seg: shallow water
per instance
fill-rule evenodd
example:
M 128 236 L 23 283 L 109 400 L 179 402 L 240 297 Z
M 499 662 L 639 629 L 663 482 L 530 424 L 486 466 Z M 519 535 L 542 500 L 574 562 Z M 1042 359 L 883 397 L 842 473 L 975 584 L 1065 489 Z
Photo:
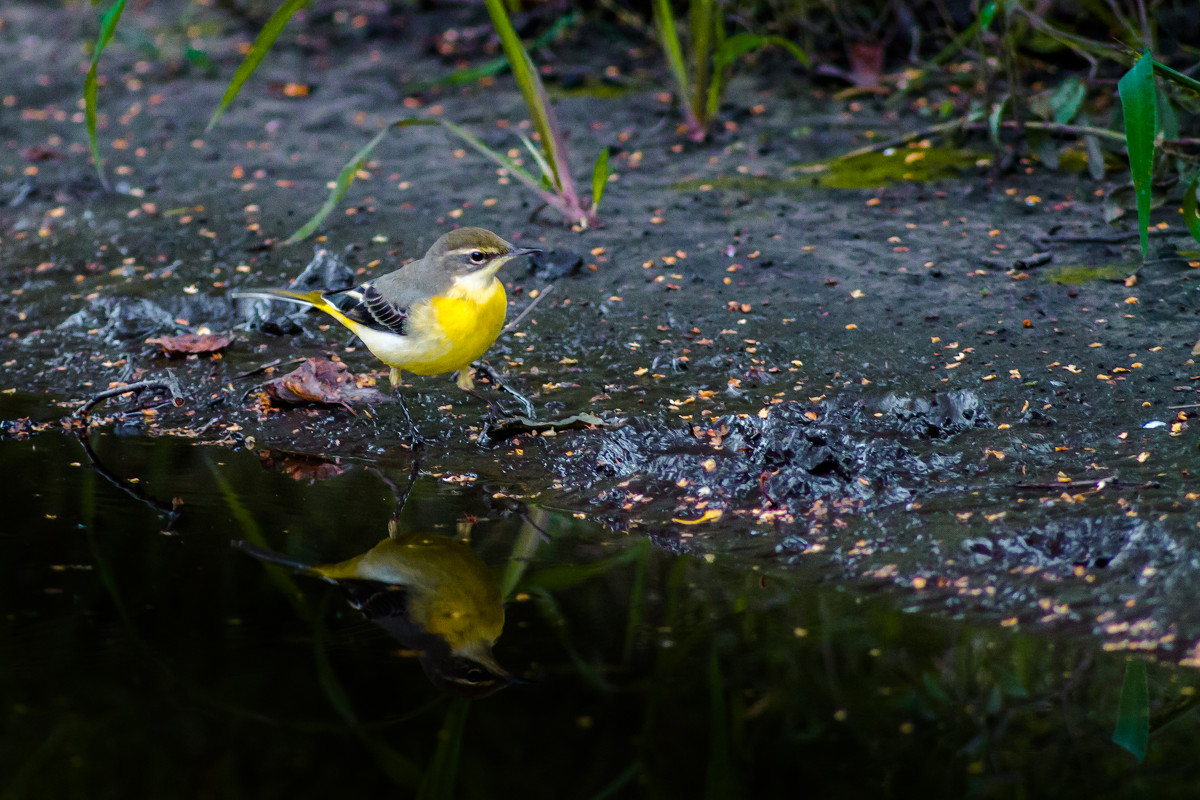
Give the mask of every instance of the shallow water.
M 413 650 L 352 609 L 340 587 L 259 561 L 229 544 L 246 538 L 305 563 L 329 563 L 359 555 L 383 540 L 409 470 L 353 462 L 327 463 L 97 430 L 89 438 L 106 478 L 69 433 L 0 442 L 9 522 L 3 528 L 0 691 L 10 711 L 0 748 L 5 797 L 309 796 L 389 791 L 431 797 L 794 796 L 798 791 L 903 794 L 913 785 L 939 796 L 1144 796 L 1145 791 L 1193 785 L 1200 772 L 1189 754 L 1198 723 L 1188 714 L 1153 735 L 1144 767 L 1110 741 L 1118 710 L 1125 658 L 1096 654 L 1093 642 L 1034 637 L 904 612 L 891 600 L 722 559 L 674 555 L 640 536 L 615 533 L 576 515 L 516 504 L 489 488 L 419 476 L 397 521 L 397 533 L 465 538 L 505 592 L 506 617 L 494 657 L 520 681 L 481 701 L 451 698 L 427 680 Z M 1154 726 L 1191 702 L 1194 673 L 1151 666 L 1149 684 Z

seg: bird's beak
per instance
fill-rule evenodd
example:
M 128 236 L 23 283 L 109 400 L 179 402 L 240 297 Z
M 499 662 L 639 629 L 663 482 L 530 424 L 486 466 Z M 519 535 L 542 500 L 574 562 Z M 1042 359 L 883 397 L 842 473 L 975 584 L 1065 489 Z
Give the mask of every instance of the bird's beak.
M 509 252 L 512 257 L 517 257 L 527 255 L 539 254 L 543 252 L 540 248 L 524 248 L 518 247 Z

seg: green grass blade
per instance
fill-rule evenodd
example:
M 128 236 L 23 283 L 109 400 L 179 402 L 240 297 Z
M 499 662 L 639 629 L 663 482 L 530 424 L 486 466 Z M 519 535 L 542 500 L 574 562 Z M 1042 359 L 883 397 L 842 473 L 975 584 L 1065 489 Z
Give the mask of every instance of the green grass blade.
M 736 59 L 749 52 L 769 46 L 778 46 L 786 49 L 807 67 L 811 66 L 811 61 L 807 54 L 798 46 L 789 40 L 780 36 L 751 34 L 743 32 L 734 35 L 726 39 L 714 54 L 713 59 L 716 68 L 722 68 L 731 65 Z
M 946 63 L 966 46 L 969 42 L 973 40 L 980 28 L 980 20 L 976 20 L 959 34 L 930 61 L 933 66 L 940 66 Z
M 690 12 L 689 17 L 691 60 L 693 83 L 693 96 L 686 99 L 697 116 L 705 113 L 707 108 L 706 100 L 710 83 L 710 71 L 712 67 L 712 59 L 715 49 L 713 42 L 714 34 L 714 17 L 713 0 L 689 0 Z M 706 127 L 711 118 L 706 116 L 699 121 Z
M 1130 658 L 1126 663 L 1126 668 L 1119 702 L 1118 717 L 1112 741 L 1135 756 L 1140 763 L 1147 752 L 1149 733 L 1149 705 L 1147 672 L 1145 662 Z
M 528 110 L 547 160 L 553 167 L 556 186 L 565 192 L 568 178 L 564 178 L 562 168 L 565 158 L 559 151 L 562 145 L 544 87 L 536 70 L 514 29 L 502 0 L 485 0 L 486 6 Z
M 423 119 L 406 119 L 391 123 L 374 136 L 364 147 L 360 149 L 342 169 L 328 198 L 319 211 L 281 244 L 288 245 L 301 241 L 313 233 L 316 229 L 338 205 L 354 182 L 357 171 L 361 169 L 370 153 L 386 136 L 392 128 L 419 125 L 436 125 L 438 121 Z
M 607 185 L 607 181 L 610 173 L 609 166 L 609 148 L 604 148 L 599 154 L 593 167 L 592 180 L 592 211 L 599 205 Z
M 308 4 L 310 0 L 288 0 L 276 10 L 263 27 L 250 50 L 236 72 L 206 127 L 206 132 L 212 129 L 227 108 L 237 96 L 243 86 L 256 70 L 286 25 L 297 12 Z
M 452 800 L 456 797 L 455 786 L 459 772 L 459 765 L 466 728 L 467 715 L 470 708 L 470 700 L 458 698 L 450 702 L 442 727 L 437 736 L 437 747 L 416 795 L 417 800 Z
M 1186 189 L 1184 195 L 1182 209 L 1186 226 L 1196 241 L 1200 242 L 1200 215 L 1198 211 L 1197 191 L 1200 186 L 1200 171 L 1196 174 Z
M 100 55 L 111 40 L 114 34 L 127 0 L 117 0 L 101 17 L 100 31 L 93 53 L 89 69 L 85 77 L 84 90 L 86 131 L 93 160 L 103 187 L 107 190 L 110 186 L 103 168 L 103 160 L 99 150 L 97 134 L 98 66 Z
M 738 795 L 733 773 L 730 734 L 730 714 L 726 699 L 726 686 L 715 644 L 710 650 L 708 669 L 709 707 L 709 734 L 704 798 L 714 800 Z
M 690 95 L 688 72 L 683 56 L 675 19 L 669 0 L 653 0 L 654 19 L 667 62 L 676 80 L 682 102 L 687 103 L 687 99 Z
M 1200 82 L 1194 78 L 1190 77 L 1156 61 L 1152 61 L 1155 73 L 1164 78 L 1192 92 L 1200 94 Z
M 528 188 L 538 194 L 541 199 L 549 205 L 561 211 L 565 205 L 561 197 L 553 192 L 547 190 L 527 171 L 523 169 L 505 156 L 489 147 L 471 134 L 467 130 L 456 124 L 445 120 L 437 120 L 437 122 L 460 138 L 475 150 L 506 170 Z
M 441 86 L 467 85 L 483 78 L 497 75 L 503 72 L 509 65 L 507 56 L 500 56 L 476 66 L 459 70 L 441 78 L 410 83 L 405 86 L 405 91 L 418 91 Z M 527 50 L 536 50 L 547 45 L 560 37 L 566 29 L 575 24 L 579 13 L 572 11 L 555 20 L 543 33 L 530 40 Z
M 539 168 L 542 178 L 541 182 L 544 188 L 553 189 L 553 170 L 543 155 L 529 138 L 519 133 L 521 141 Z
M 363 167 L 368 156 L 393 128 L 440 125 L 461 139 L 475 150 L 506 170 L 509 174 L 535 193 L 548 205 L 566 214 L 566 202 L 557 194 L 548 190 L 533 176 L 504 155 L 492 149 L 459 125 L 443 119 L 410 118 L 392 122 L 378 133 L 346 163 L 340 172 L 324 204 L 304 225 L 284 241 L 283 245 L 293 244 L 309 237 L 339 204 L 353 183 L 357 172 Z
M 1118 82 L 1118 88 L 1123 109 L 1127 148 L 1135 192 L 1141 245 L 1144 259 L 1148 251 L 1148 231 L 1151 206 L 1151 184 L 1157 127 L 1157 100 L 1154 78 L 1153 61 L 1148 50 Z
M 811 67 L 811 60 L 805 51 L 797 45 L 784 37 L 773 35 L 759 35 L 743 32 L 722 40 L 713 57 L 713 76 L 710 84 L 706 110 L 709 118 L 714 117 L 719 109 L 724 87 L 725 71 L 740 57 L 752 51 L 771 46 L 783 47 L 806 67 Z

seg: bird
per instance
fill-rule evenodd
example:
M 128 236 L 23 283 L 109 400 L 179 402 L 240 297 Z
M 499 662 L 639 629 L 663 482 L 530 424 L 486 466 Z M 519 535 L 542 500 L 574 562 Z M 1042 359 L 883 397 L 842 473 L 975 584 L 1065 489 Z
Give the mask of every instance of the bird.
M 389 377 L 415 442 L 420 442 L 400 391 L 402 371 L 425 376 L 457 371 L 456 384 L 474 395 L 474 377 L 470 365 L 488 350 L 503 330 L 507 309 L 506 291 L 495 273 L 515 257 L 542 252 L 536 248 L 517 247 L 487 229 L 465 226 L 448 232 L 435 241 L 422 258 L 349 289 L 337 291 L 316 290 L 305 292 L 273 288 L 233 290 L 230 297 L 285 301 L 318 309 L 352 331 L 378 359 L 390 368 Z
M 517 681 L 496 660 L 491 649 L 502 632 L 505 617 L 501 589 L 493 572 L 466 542 L 440 535 L 398 531 L 395 525 L 389 525 L 389 536 L 364 553 L 342 562 L 317 566 L 242 540 L 232 545 L 265 562 L 280 565 L 339 586 L 350 603 L 370 620 L 415 652 L 429 680 L 440 689 L 454 695 L 475 698 L 486 696 Z

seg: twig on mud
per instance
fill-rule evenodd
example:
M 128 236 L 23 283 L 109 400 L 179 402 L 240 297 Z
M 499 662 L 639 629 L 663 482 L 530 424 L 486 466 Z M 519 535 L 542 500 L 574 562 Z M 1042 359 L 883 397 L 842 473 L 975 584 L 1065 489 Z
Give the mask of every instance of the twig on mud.
M 950 133 L 957 131 L 988 131 L 988 123 L 981 121 L 981 113 L 977 112 L 962 118 L 926 127 L 886 141 L 858 148 L 838 156 L 839 160 L 852 158 L 901 146 L 926 137 Z M 1098 127 L 1033 121 L 1022 121 L 1021 126 L 1027 130 L 1041 130 L 1046 132 L 1073 135 L 1091 135 L 1125 144 L 1125 136 L 1118 132 Z M 1001 128 L 1017 129 L 1018 123 L 1014 121 L 1005 121 L 1000 123 Z
M 1200 408 L 1200 403 L 1193 404 L 1171 406 L 1166 407 L 1171 410 L 1183 409 L 1192 408 Z
M 269 370 L 279 366 L 288 366 L 302 362 L 306 359 L 294 359 L 290 361 L 281 358 L 271 362 L 233 376 L 233 379 L 243 379 Z
M 1025 257 L 1019 258 L 1011 262 L 1005 260 L 986 257 L 981 258 L 981 262 L 986 266 L 993 269 L 1030 269 L 1049 264 L 1053 259 L 1053 254 L 1047 251 L 1034 253 Z
M 523 320 L 541 301 L 545 297 L 554 290 L 554 284 L 549 284 L 542 289 L 537 297 L 534 298 L 516 318 L 505 326 L 500 335 L 506 334 L 516 329 Z
M 978 112 L 964 118 L 923 128 L 886 141 L 858 148 L 845 153 L 838 157 L 840 161 L 904 145 L 916 140 L 935 135 L 951 132 L 965 127 L 982 115 Z
M 1079 480 L 1073 481 L 1036 484 L 1023 483 L 1009 484 L 1010 488 L 1034 490 L 1053 490 L 1092 487 L 1098 490 L 1109 487 L 1144 489 L 1159 488 L 1161 483 L 1154 481 L 1140 483 L 1101 478 L 1096 480 Z
M 1133 231 L 1125 233 L 1106 235 L 1075 235 L 1053 236 L 1049 235 L 1038 237 L 1038 241 L 1043 244 L 1066 243 L 1085 243 L 1116 244 L 1137 241 L 1140 235 L 1138 231 Z M 1178 231 L 1150 229 L 1149 236 L 1179 235 Z
M 182 407 L 185 400 L 183 391 L 173 370 L 167 369 L 165 373 L 165 377 L 161 379 L 144 380 L 102 391 L 94 395 L 82 406 L 74 412 L 74 416 L 79 417 L 86 416 L 90 409 L 105 399 L 116 396 L 153 389 L 165 389 L 170 392 L 172 404 L 176 407 Z
M 213 427 L 220 423 L 221 419 L 220 417 L 212 417 L 209 421 L 199 428 L 194 431 L 195 435 L 198 436 L 205 434 Z

